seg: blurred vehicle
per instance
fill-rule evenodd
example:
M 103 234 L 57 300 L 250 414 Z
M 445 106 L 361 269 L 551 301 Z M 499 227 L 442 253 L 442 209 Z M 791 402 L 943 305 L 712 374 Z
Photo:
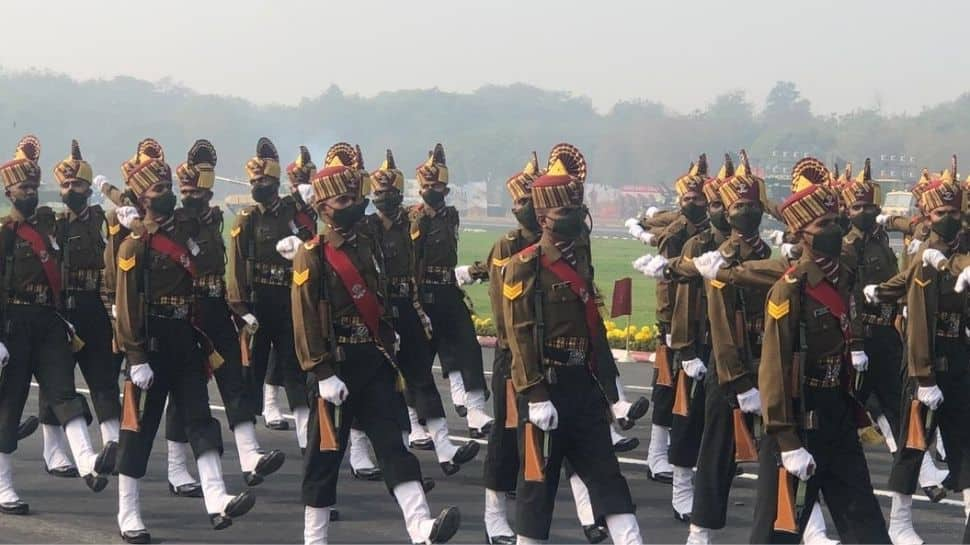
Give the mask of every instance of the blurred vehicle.
M 882 213 L 887 215 L 907 217 L 911 217 L 916 213 L 914 200 L 911 192 L 907 191 L 891 191 L 886 194 L 882 207 Z

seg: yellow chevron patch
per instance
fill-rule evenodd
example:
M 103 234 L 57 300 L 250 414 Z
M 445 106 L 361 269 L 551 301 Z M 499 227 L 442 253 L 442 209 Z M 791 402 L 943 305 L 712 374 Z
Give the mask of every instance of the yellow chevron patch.
M 240 233 L 241 231 L 241 227 L 237 226 L 232 229 L 230 233 L 233 238 L 237 237 Z
M 410 236 L 411 240 L 415 240 L 420 237 L 421 234 L 420 229 L 410 230 Z
M 127 272 L 131 270 L 136 264 L 136 258 L 137 257 L 133 256 L 129 258 L 123 258 L 119 257 L 118 262 L 118 266 L 123 272 Z
M 309 274 L 309 269 L 304 269 L 306 270 L 300 271 L 293 270 L 293 281 L 297 286 L 301 286 L 308 280 Z
M 768 300 L 767 308 L 767 312 L 773 319 L 777 320 L 783 317 L 789 313 L 790 309 L 790 301 L 786 301 L 782 303 L 778 304 Z
M 710 281 L 710 285 L 715 288 L 718 289 L 722 289 L 726 284 L 722 282 L 715 279 Z
M 511 285 L 506 283 L 503 284 L 503 296 L 510 300 L 514 300 L 523 294 L 523 284 L 521 281 Z
M 112 225 L 109 225 L 108 230 L 109 235 L 116 235 L 120 232 L 121 228 L 121 224 L 116 224 Z
M 492 262 L 492 266 L 497 268 L 501 268 L 508 264 L 511 258 L 497 258 L 493 257 Z
M 914 278 L 914 282 L 919 286 L 922 288 L 924 288 L 932 282 L 932 279 L 928 279 L 924 281 L 922 281 L 918 278 Z

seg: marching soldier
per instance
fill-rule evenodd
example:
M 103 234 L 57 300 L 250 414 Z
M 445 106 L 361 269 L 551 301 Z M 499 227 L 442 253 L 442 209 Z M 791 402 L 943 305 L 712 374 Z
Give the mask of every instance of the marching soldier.
M 277 243 L 288 236 L 296 236 L 303 240 L 309 239 L 313 232 L 296 224 L 297 207 L 292 197 L 279 195 L 281 169 L 277 150 L 269 139 L 261 138 L 257 144 L 257 154 L 245 164 L 252 188 L 252 195 L 257 204 L 246 208 L 239 214 L 231 231 L 231 249 L 229 253 L 228 290 L 230 308 L 245 322 L 248 333 L 253 337 L 252 350 L 250 395 L 261 413 L 263 385 L 266 379 L 271 349 L 285 382 L 286 393 L 295 418 L 298 443 L 301 449 L 306 447 L 306 425 L 309 413 L 306 403 L 304 380 L 297 364 L 293 346 L 293 325 L 291 308 L 287 293 L 292 273 L 291 263 L 278 252 Z
M 867 543 L 885 543 L 890 539 L 870 482 L 868 469 L 856 430 L 857 407 L 846 391 L 847 362 L 845 356 L 852 339 L 848 303 L 853 271 L 840 261 L 842 233 L 837 221 L 837 196 L 827 187 L 818 183 L 793 194 L 780 209 L 790 230 L 802 237 L 802 256 L 769 291 L 758 383 L 766 434 L 760 445 L 758 495 L 751 537 L 752 544 L 798 540 L 813 509 L 790 508 L 786 491 L 803 486 L 804 506 L 814 506 L 818 492 L 822 491 L 843 541 L 851 539 Z
M 18 143 L 13 160 L 0 165 L 0 177 L 14 211 L 4 220 L 0 243 L 4 287 L 1 307 L 3 326 L 0 330 L 0 514 L 27 515 L 30 506 L 20 499 L 13 486 L 13 472 L 10 455 L 17 447 L 20 420 L 29 391 L 31 376 L 36 377 L 42 394 L 55 418 L 62 425 L 79 473 L 92 491 L 99 492 L 107 486 L 107 477 L 114 469 L 118 444 L 108 441 L 99 455 L 93 450 L 87 428 L 91 415 L 85 399 L 75 391 L 72 341 L 78 340 L 71 325 L 61 317 L 63 280 L 60 267 L 60 251 L 56 243 L 56 219 L 49 207 L 38 207 L 37 189 L 42 175 L 39 167 L 40 143 L 34 136 L 26 136 Z
M 902 288 L 892 279 L 875 287 L 866 287 L 870 301 L 894 300 L 905 292 L 908 314 L 906 351 L 908 368 L 907 379 L 903 392 L 899 439 L 906 442 L 897 449 L 890 477 L 890 487 L 893 493 L 890 520 L 890 535 L 894 543 L 921 543 L 923 539 L 914 531 L 912 517 L 912 495 L 918 485 L 918 477 L 927 444 L 938 426 L 948 453 L 949 475 L 945 481 L 947 488 L 964 491 L 965 512 L 970 504 L 970 473 L 967 469 L 968 440 L 963 430 L 969 417 L 970 384 L 967 380 L 966 307 L 966 291 L 955 292 L 956 275 L 926 264 L 930 256 L 950 257 L 967 251 L 960 245 L 961 217 L 964 196 L 959 186 L 945 173 L 942 177 L 927 184 L 921 196 L 921 207 L 927 214 L 931 227 L 930 234 L 903 274 L 906 281 Z
M 101 255 L 105 245 L 103 232 L 106 217 L 100 206 L 88 206 L 88 199 L 91 194 L 92 168 L 82 157 L 78 141 L 72 141 L 70 154 L 54 168 L 54 176 L 60 186 L 61 196 L 67 208 L 57 218 L 57 243 L 61 250 L 62 302 L 67 317 L 76 328 L 78 336 L 84 340 L 84 347 L 74 355 L 88 386 L 98 420 L 103 444 L 118 442 L 120 411 L 118 376 L 121 362 L 112 355 L 112 326 L 100 294 L 104 265 Z M 45 465 L 48 473 L 58 476 L 78 477 L 78 473 L 69 457 L 69 449 L 66 437 L 45 397 L 41 395 L 39 412 L 43 426 Z
M 349 435 L 350 425 L 355 417 L 373 444 L 388 488 L 400 504 L 412 542 L 446 542 L 456 531 L 461 519 L 456 507 L 445 508 L 437 518 L 432 518 L 426 501 L 417 460 L 402 444 L 400 424 L 393 408 L 398 402 L 394 384 L 400 383 L 393 355 L 394 332 L 386 320 L 391 316 L 383 307 L 384 288 L 373 245 L 356 225 L 363 217 L 363 208 L 355 205 L 357 193 L 347 182 L 361 175 L 358 170 L 341 165 L 322 168 L 314 177 L 315 207 L 328 226 L 327 233 L 299 247 L 295 256 L 291 298 L 295 324 L 295 343 L 301 368 L 312 375 L 318 383 L 311 396 L 317 401 L 309 417 L 309 446 L 304 457 L 303 496 L 305 507 L 304 541 L 308 544 L 326 543 L 331 506 L 335 504 L 337 476 Z
M 448 171 L 442 144 L 437 144 L 426 161 L 417 168 L 417 177 L 423 202 L 409 208 L 410 234 L 413 244 L 420 301 L 431 319 L 433 330 L 432 350 L 439 356 L 443 371 L 450 383 L 453 401 L 459 414 L 467 417 L 470 435 L 474 438 L 485 438 L 494 420 L 485 412 L 486 389 L 481 352 L 469 311 L 463 300 L 463 292 L 457 287 L 454 270 L 457 263 L 459 217 L 457 209 L 444 203 L 448 192 Z
M 151 155 L 142 154 L 123 166 L 125 181 L 143 218 L 144 234 L 130 234 L 118 249 L 118 265 L 116 273 L 118 340 L 127 357 L 128 364 L 121 438 L 118 523 L 123 539 L 130 543 L 149 543 L 150 536 L 142 519 L 139 503 L 139 481 L 145 475 L 152 444 L 168 398 L 179 414 L 191 443 L 201 480 L 205 507 L 214 529 L 219 530 L 232 525 L 232 519 L 249 512 L 256 498 L 250 489 L 236 496 L 227 494 L 221 467 L 222 440 L 218 421 L 211 416 L 207 392 L 207 373 L 218 370 L 219 359 L 206 357 L 202 347 L 208 347 L 208 339 L 192 326 L 193 278 L 197 275 L 190 248 L 198 223 L 175 215 L 176 198 L 171 189 L 171 169 L 164 161 Z
M 569 153 L 551 157 L 549 170 L 533 183 L 532 194 L 542 235 L 540 241 L 512 257 L 503 271 L 503 317 L 511 354 L 511 377 L 518 397 L 520 466 L 517 488 L 518 543 L 534 543 L 548 538 L 561 464 L 565 458 L 588 487 L 596 521 L 605 523 L 615 543 L 638 543 L 642 541 L 627 483 L 620 472 L 609 434 L 609 404 L 597 383 L 593 343 L 604 341 L 596 334 L 601 320 L 591 290 L 591 268 L 584 255 L 576 252 L 575 242 L 582 233 L 584 215 L 582 181 L 578 176 L 577 155 Z

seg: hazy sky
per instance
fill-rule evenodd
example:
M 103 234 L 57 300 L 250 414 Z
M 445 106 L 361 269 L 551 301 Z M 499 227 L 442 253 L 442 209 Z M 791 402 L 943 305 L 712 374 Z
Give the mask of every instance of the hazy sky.
M 965 29 L 970 17 L 970 1 L 662 1 L 557 0 L 346 1 L 166 0 L 157 1 L 35 0 L 27 2 L 4 2 L 0 38 L 0 65 L 6 69 L 44 68 L 85 79 L 126 75 L 152 80 L 167 77 L 199 91 L 240 96 L 258 102 L 292 103 L 318 94 L 332 84 L 367 96 L 388 90 L 438 87 L 450 91 L 471 91 L 482 85 L 521 82 L 591 97 L 598 109 L 606 111 L 618 100 L 642 98 L 661 102 L 683 113 L 706 105 L 719 93 L 742 89 L 759 104 L 776 80 L 794 80 L 819 114 L 879 105 L 889 112 L 914 112 L 970 90 L 970 62 Z

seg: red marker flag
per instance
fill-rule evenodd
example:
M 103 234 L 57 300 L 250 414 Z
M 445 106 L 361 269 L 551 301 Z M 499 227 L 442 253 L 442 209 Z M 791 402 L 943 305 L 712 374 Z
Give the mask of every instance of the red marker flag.
M 628 316 L 632 314 L 632 282 L 631 278 L 627 277 L 615 281 L 612 297 L 611 318 L 615 318 L 624 315 Z

